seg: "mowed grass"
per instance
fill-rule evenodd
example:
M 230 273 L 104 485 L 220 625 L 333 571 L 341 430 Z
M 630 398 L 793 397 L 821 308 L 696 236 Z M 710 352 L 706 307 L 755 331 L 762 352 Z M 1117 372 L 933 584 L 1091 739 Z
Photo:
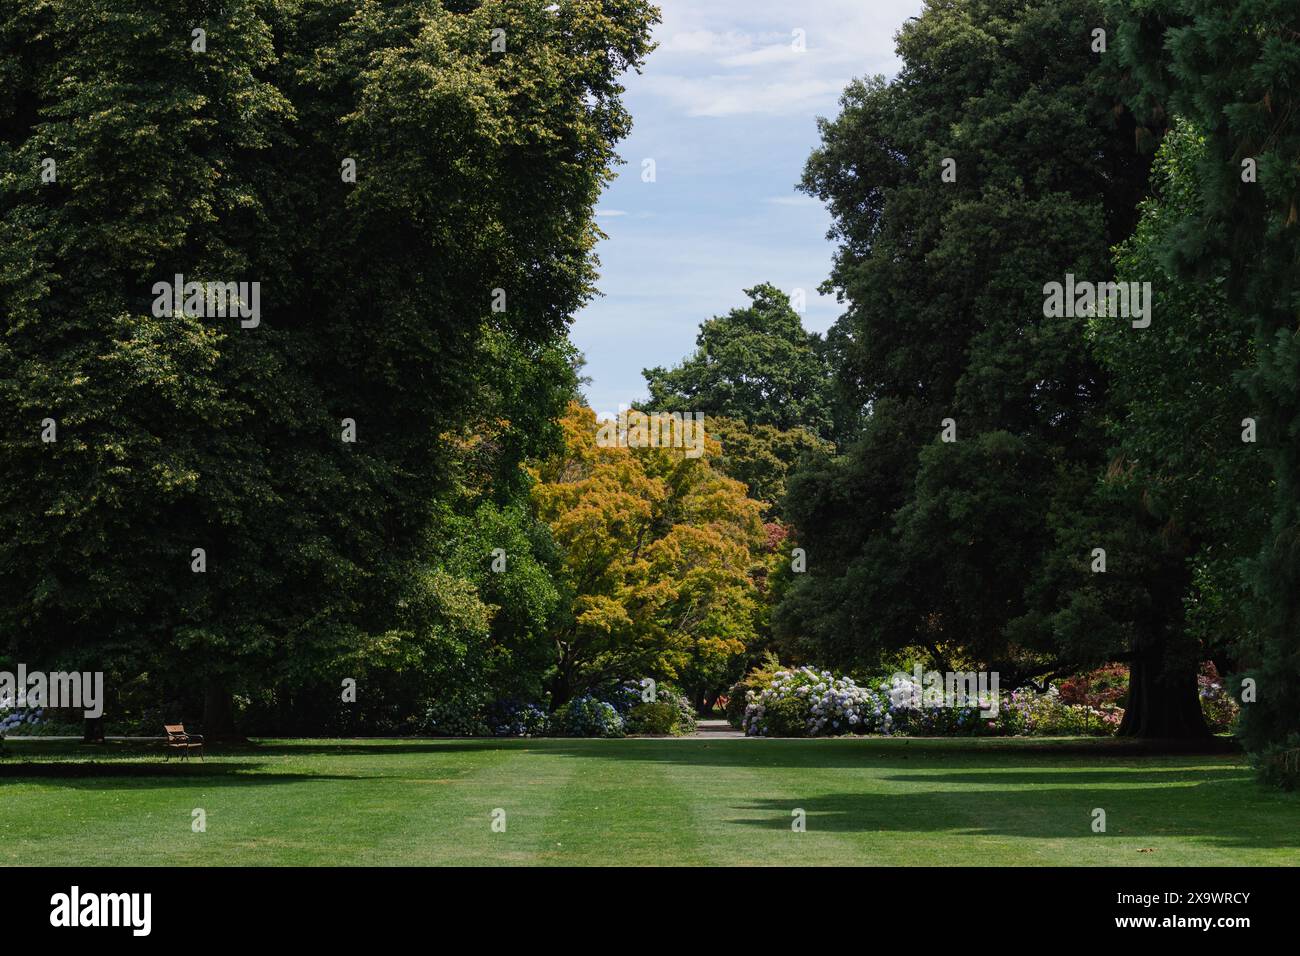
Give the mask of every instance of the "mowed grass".
M 860 739 L 778 740 L 688 738 L 608 740 L 271 740 L 241 747 L 216 747 L 204 763 L 164 764 L 157 750 L 120 744 L 99 748 L 11 738 L 0 761 L 0 863 L 46 865 L 600 865 L 1283 865 L 1300 863 L 1300 797 L 1261 789 L 1239 755 L 1125 756 L 1097 740 L 1064 752 L 1049 741 Z M 1092 832 L 1094 807 L 1106 810 L 1106 833 Z M 206 812 L 206 833 L 192 832 L 192 812 Z M 493 811 L 505 810 L 506 832 L 492 832 Z M 791 828 L 796 808 L 806 813 L 806 833 Z

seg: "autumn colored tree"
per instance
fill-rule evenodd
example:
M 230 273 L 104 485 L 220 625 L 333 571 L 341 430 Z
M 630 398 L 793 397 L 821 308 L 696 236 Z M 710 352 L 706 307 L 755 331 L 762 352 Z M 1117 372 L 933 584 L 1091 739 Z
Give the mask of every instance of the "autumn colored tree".
M 608 679 L 645 676 L 681 680 L 698 699 L 710 685 L 725 683 L 727 664 L 753 640 L 760 608 L 757 578 L 766 540 L 759 502 L 746 497 L 744 485 L 719 473 L 711 463 L 719 451 L 712 441 L 698 458 L 677 447 L 627 447 L 607 425 L 603 432 L 593 411 L 574 402 L 563 419 L 565 451 L 535 465 L 537 506 L 563 556 L 559 580 L 565 601 L 554 628 L 555 670 L 551 684 L 554 706 Z

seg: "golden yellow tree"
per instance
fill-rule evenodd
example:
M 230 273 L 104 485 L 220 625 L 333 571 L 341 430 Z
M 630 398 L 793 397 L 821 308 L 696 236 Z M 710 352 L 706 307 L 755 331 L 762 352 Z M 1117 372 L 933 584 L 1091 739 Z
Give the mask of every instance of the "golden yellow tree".
M 567 609 L 555 627 L 556 675 L 551 687 L 555 705 L 605 680 L 647 676 L 677 680 L 689 673 L 697 682 L 724 678 L 726 664 L 755 638 L 760 612 L 759 577 L 766 537 L 761 520 L 762 504 L 747 497 L 744 485 L 717 472 L 710 463 L 720 452 L 716 442 L 708 441 L 697 458 L 676 447 L 630 447 L 597 439 L 601 427 L 591 409 L 572 403 L 563 418 L 564 452 L 535 465 L 535 501 L 563 553 L 562 581 Z

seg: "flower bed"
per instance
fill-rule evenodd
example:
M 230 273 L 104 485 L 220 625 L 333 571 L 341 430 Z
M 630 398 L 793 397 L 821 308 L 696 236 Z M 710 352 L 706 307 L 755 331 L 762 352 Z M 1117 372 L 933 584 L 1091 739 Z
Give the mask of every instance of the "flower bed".
M 863 687 L 847 677 L 809 667 L 776 671 L 765 688 L 747 691 L 742 727 L 749 736 L 813 737 L 864 734 L 923 736 L 1109 736 L 1118 728 L 1124 710 L 1113 702 L 1118 696 L 1110 673 L 1104 683 L 1089 682 L 1089 674 L 1073 683 L 1068 690 L 1075 700 L 1086 699 L 1090 689 L 1103 688 L 1096 703 L 1070 703 L 1055 685 L 1042 694 L 1028 687 L 997 694 L 997 708 L 969 705 L 927 706 L 919 686 L 908 676 L 899 674 L 876 688 Z M 1203 694 L 1219 694 L 1222 688 L 1209 678 L 1202 682 Z
M 837 677 L 828 672 L 804 667 L 797 670 L 777 672 L 769 686 L 760 692 L 750 691 L 743 724 L 746 734 L 752 736 L 788 736 L 811 737 L 847 734 L 892 733 L 893 719 L 882 696 L 858 685 L 847 677 Z

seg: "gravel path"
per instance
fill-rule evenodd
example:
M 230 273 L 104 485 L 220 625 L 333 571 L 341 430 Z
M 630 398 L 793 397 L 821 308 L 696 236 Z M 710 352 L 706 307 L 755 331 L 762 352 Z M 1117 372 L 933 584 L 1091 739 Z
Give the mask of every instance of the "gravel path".
M 701 720 L 697 722 L 697 731 L 695 737 L 717 738 L 732 737 L 744 737 L 743 732 L 733 727 L 725 720 L 714 720 Z

